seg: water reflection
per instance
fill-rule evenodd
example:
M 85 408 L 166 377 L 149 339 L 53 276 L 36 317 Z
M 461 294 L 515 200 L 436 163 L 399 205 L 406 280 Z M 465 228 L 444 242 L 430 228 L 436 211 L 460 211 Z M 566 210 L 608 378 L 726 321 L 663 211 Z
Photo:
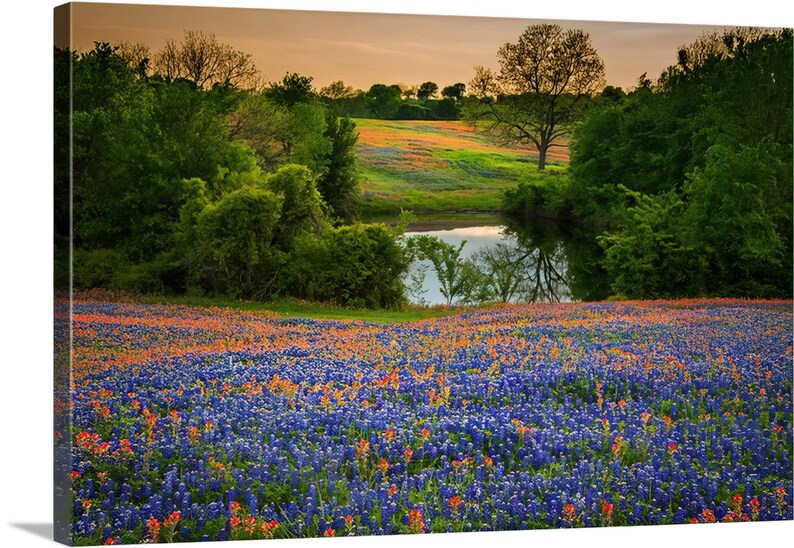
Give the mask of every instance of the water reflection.
M 498 225 L 485 226 L 480 224 L 469 226 L 445 226 L 439 229 L 427 224 L 414 225 L 415 229 L 407 233 L 406 237 L 422 234 L 436 236 L 457 248 L 463 240 L 467 241 L 461 252 L 461 258 L 472 262 L 489 277 L 492 300 L 503 302 L 556 302 L 604 300 L 609 294 L 608 278 L 601 265 L 602 252 L 591 232 L 584 229 L 574 230 L 552 222 L 530 221 L 504 217 Z M 446 300 L 440 290 L 440 284 L 428 261 L 412 263 L 407 283 L 423 278 L 408 297 L 412 302 L 426 304 L 444 304 Z

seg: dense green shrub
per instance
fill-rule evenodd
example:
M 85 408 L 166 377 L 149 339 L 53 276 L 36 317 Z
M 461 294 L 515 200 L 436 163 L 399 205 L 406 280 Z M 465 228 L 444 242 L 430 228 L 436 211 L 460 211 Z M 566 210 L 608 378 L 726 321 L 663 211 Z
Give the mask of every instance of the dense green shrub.
M 296 240 L 290 274 L 291 292 L 313 300 L 317 300 L 358 307 L 395 308 L 404 304 L 402 277 L 409 266 L 405 251 L 397 241 L 397 235 L 394 229 L 382 224 L 357 224 L 331 229 L 321 235 L 304 234 Z

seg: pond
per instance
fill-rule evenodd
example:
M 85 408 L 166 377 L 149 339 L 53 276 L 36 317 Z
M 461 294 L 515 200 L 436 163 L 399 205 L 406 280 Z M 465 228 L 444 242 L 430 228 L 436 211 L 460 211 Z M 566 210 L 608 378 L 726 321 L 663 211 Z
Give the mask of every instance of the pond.
M 574 300 L 596 300 L 605 298 L 608 294 L 603 274 L 598 266 L 598 247 L 592 239 L 580 234 L 573 234 L 565 228 L 549 222 L 522 222 L 508 218 L 492 216 L 451 221 L 437 220 L 409 225 L 405 237 L 424 235 L 434 236 L 460 250 L 460 260 L 470 261 L 487 274 L 500 298 L 494 299 L 510 302 L 568 302 Z M 406 281 L 409 300 L 416 304 L 430 305 L 449 304 L 430 260 L 412 262 Z

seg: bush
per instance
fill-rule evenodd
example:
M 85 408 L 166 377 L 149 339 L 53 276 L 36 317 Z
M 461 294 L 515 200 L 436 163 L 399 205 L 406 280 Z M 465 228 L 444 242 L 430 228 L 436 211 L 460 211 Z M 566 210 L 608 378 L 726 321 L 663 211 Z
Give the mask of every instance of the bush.
M 115 282 L 119 271 L 126 269 L 129 265 L 120 252 L 109 249 L 86 250 L 76 249 L 74 253 L 73 272 L 75 289 L 87 289 L 97 287 L 112 289 L 118 287 Z
M 228 194 L 216 203 L 208 205 L 198 216 L 195 247 L 195 263 L 193 267 L 193 280 L 206 290 L 212 293 L 233 295 L 237 297 L 262 297 L 269 292 L 275 261 L 271 245 L 276 227 L 280 219 L 283 198 L 267 190 L 249 187 Z
M 292 292 L 309 299 L 333 302 L 340 305 L 373 308 L 398 308 L 404 304 L 402 277 L 409 265 L 403 248 L 397 243 L 394 230 L 382 224 L 357 224 L 327 230 L 322 236 L 305 233 L 296 239 L 292 256 L 289 288 Z
M 545 176 L 540 180 L 522 181 L 514 188 L 505 191 L 503 199 L 503 209 L 511 213 L 530 218 L 542 217 L 551 218 L 566 218 L 569 214 L 569 208 L 567 204 L 567 178 L 548 172 L 549 176 Z

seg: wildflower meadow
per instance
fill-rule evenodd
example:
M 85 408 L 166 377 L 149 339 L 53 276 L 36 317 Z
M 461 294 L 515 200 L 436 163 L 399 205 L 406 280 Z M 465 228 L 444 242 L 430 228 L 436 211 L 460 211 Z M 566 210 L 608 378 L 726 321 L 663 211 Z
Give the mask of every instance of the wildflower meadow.
M 73 310 L 72 470 L 73 506 L 72 536 L 75 544 L 99 544 L 304 537 L 792 519 L 792 303 L 721 300 L 511 306 L 410 323 L 391 324 L 279 318 L 275 314 L 170 306 L 76 301 Z

